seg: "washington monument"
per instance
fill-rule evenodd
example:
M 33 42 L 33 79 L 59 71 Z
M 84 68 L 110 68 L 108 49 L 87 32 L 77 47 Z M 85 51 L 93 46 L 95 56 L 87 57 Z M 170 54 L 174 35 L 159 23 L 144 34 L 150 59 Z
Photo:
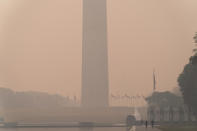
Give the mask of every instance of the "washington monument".
M 106 0 L 83 0 L 83 32 L 82 53 L 82 106 L 85 107 L 108 107 L 109 104 L 108 97 L 109 90 L 108 85 L 108 61 L 107 40 L 107 17 L 106 4 Z

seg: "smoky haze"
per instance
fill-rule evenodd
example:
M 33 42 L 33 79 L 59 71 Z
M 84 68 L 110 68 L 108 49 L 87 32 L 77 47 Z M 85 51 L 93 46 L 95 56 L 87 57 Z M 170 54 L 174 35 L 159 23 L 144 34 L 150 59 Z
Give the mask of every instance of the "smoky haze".
M 156 71 L 157 85 L 158 90 L 170 90 L 177 85 L 176 81 L 179 74 L 182 70 L 189 57 L 192 53 L 192 36 L 197 30 L 197 18 L 195 18 L 197 10 L 195 5 L 197 4 L 196 0 L 168 0 L 164 1 L 152 0 L 107 0 L 108 10 L 108 37 L 109 77 L 110 93 L 116 94 L 146 94 L 152 92 L 152 71 L 154 67 Z M 9 3 L 2 1 L 1 6 L 7 6 L 2 9 L 0 20 L 4 21 L 1 25 L 2 30 L 0 36 L 3 40 L 0 45 L 2 50 L 1 57 L 4 62 L 1 66 L 2 73 L 1 80 L 1 85 L 17 91 L 41 91 L 51 93 L 58 93 L 65 96 L 72 96 L 76 95 L 80 98 L 81 89 L 82 39 L 82 1 L 74 0 L 57 0 L 59 1 L 49 0 L 29 1 L 23 0 L 17 1 L 9 0 Z

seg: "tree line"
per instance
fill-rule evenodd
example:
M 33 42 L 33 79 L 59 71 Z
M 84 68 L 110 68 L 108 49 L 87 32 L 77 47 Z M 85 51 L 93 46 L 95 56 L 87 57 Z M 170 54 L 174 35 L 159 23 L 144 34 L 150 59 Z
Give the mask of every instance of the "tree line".
M 179 76 L 178 79 L 178 83 L 183 96 L 183 98 L 185 103 L 194 114 L 197 118 L 197 101 L 196 103 L 197 97 L 197 48 L 194 48 L 193 50 L 194 54 L 189 58 L 189 60 L 188 64 L 186 64 L 182 72 Z M 196 47 L 197 45 L 197 32 L 194 37 L 194 41 Z

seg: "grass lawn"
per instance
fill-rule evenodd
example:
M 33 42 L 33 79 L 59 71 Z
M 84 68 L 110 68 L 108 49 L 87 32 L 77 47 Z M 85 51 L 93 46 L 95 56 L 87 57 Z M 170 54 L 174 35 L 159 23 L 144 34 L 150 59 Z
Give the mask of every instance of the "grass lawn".
M 162 126 L 158 127 L 160 130 L 165 131 L 197 131 L 197 125 L 195 126 L 187 126 L 189 125 L 185 126 L 181 125 L 179 126 Z

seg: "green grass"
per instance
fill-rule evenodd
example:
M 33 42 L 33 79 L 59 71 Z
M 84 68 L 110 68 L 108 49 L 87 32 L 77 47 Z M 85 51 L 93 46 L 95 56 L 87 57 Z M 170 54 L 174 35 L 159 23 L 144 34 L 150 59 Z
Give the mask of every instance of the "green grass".
M 181 125 L 183 126 L 162 126 L 158 127 L 160 130 L 165 131 L 197 131 L 197 126 L 185 126 Z

